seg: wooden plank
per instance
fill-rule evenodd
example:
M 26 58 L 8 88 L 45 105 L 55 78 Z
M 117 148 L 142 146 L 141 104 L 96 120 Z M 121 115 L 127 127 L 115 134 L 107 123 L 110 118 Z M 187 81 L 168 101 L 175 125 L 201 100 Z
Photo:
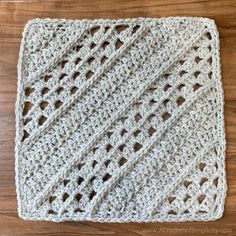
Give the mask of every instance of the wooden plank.
M 97 0 L 90 1 L 78 0 L 59 1 L 55 0 L 41 1 L 30 1 L 0 1 L 0 80 L 1 84 L 0 89 L 0 171 L 1 175 L 0 182 L 0 235 L 94 235 L 196 235 L 200 235 L 202 231 L 209 235 L 215 235 L 217 231 L 219 235 L 236 235 L 236 141 L 236 82 L 235 78 L 236 72 L 236 4 L 234 0 L 215 1 L 199 0 L 169 0 L 171 1 L 161 0 L 157 1 L 153 0 L 122 0 L 118 1 L 114 0 L 105 0 L 101 1 Z M 16 208 L 17 210 L 14 177 L 14 150 L 15 120 L 14 116 L 17 76 L 17 64 L 21 35 L 24 25 L 29 19 L 41 17 L 78 19 L 87 18 L 115 18 L 148 17 L 176 16 L 176 15 L 199 16 L 209 17 L 215 19 L 220 33 L 221 45 L 222 78 L 224 87 L 225 99 L 225 123 L 227 143 L 227 156 L 226 160 L 228 189 L 224 215 L 222 219 L 214 222 L 165 223 L 137 224 L 133 223 L 127 224 L 106 224 L 87 222 L 67 222 L 61 223 L 24 221 L 18 218 Z

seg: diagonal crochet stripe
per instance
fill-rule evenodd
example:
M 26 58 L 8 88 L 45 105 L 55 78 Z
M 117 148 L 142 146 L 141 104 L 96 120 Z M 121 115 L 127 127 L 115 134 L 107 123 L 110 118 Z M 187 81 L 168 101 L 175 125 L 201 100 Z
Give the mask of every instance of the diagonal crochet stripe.
M 114 29 L 114 27 L 111 27 L 105 34 L 103 39 L 101 39 L 97 46 L 90 51 L 89 52 L 80 62 L 78 65 L 78 67 L 80 67 L 84 65 L 86 61 L 96 53 L 100 48 L 102 44 L 112 33 Z M 31 115 L 39 105 L 41 101 L 41 99 L 40 99 L 36 102 L 35 102 L 33 106 L 25 116 L 24 119 L 30 118 Z M 56 92 L 57 88 L 53 88 L 55 89 L 52 89 L 47 93 L 44 95 L 44 100 L 45 100 Z M 71 42 L 71 49 L 77 41 L 79 41 L 78 37 L 76 41 Z M 63 86 L 66 82 L 64 79 L 60 85 L 61 86 Z M 72 77 L 75 72 L 75 71 L 72 70 L 71 73 L 72 74 L 68 77 Z M 65 55 L 67 51 L 62 54 L 63 55 Z M 35 83 L 37 80 L 33 82 Z
M 81 31 L 80 31 L 76 37 L 72 38 L 63 48 L 63 50 L 62 50 L 55 55 L 55 57 L 50 60 L 45 67 L 44 67 L 40 70 L 35 73 L 34 77 L 33 77 L 28 81 L 24 82 L 24 86 L 26 87 L 30 87 L 32 85 L 38 80 L 40 79 L 43 74 L 44 74 L 63 57 L 66 52 L 72 48 L 75 43 L 82 37 L 85 32 L 85 31 L 89 29 L 90 25 L 85 25 L 85 28 Z
M 219 140 L 214 140 L 214 141 L 207 145 L 206 146 L 200 153 L 200 154 L 196 156 L 198 157 L 193 159 L 180 175 L 175 178 L 175 181 L 166 186 L 165 190 L 160 193 L 156 199 L 154 199 L 146 210 L 146 216 L 147 218 L 151 216 L 157 208 L 161 202 L 176 186 L 180 183 L 183 178 L 187 176 L 190 171 L 196 166 L 198 162 L 202 160 L 204 156 L 205 155 L 219 143 Z
M 184 47 L 179 50 L 171 59 L 164 63 L 163 64 L 161 68 L 151 77 L 143 87 L 138 90 L 136 94 L 126 103 L 124 105 L 120 110 L 116 112 L 112 118 L 105 123 L 105 124 L 100 130 L 80 152 L 75 154 L 73 157 L 61 171 L 55 177 L 45 188 L 34 200 L 35 204 L 33 207 L 39 204 L 41 200 L 45 198 L 47 196 L 48 190 L 49 192 L 62 176 L 65 176 L 67 172 L 74 163 L 84 155 L 93 145 L 96 141 L 110 126 L 115 120 L 119 118 L 120 115 L 124 113 L 129 106 L 134 102 L 135 102 L 140 95 L 166 70 L 184 53 L 191 47 L 193 43 L 200 39 L 200 38 L 206 31 L 203 27 L 199 29 L 199 34 L 195 35 L 186 43 Z
M 97 193 L 93 200 L 89 210 L 87 212 L 88 215 L 91 215 L 95 209 L 97 205 L 101 202 L 105 195 L 109 190 L 113 186 L 118 182 L 121 177 L 125 175 L 128 171 L 130 171 L 135 164 L 139 161 L 140 161 L 143 156 L 148 153 L 148 152 L 156 142 L 161 139 L 162 136 L 167 129 L 169 127 L 178 119 L 179 119 L 182 114 L 187 111 L 188 108 L 202 95 L 211 89 L 215 82 L 213 81 L 207 85 L 203 88 L 199 90 L 189 103 L 184 106 L 183 107 L 179 112 L 171 117 L 163 126 L 162 131 L 152 137 L 152 141 L 150 141 L 149 145 L 142 149 L 141 150 L 137 155 L 133 157 L 133 161 L 127 163 L 127 165 L 115 176 L 113 178 L 108 184 L 104 186 L 104 187 L 101 191 Z
M 215 105 L 217 106 L 212 107 L 214 111 L 209 117 L 206 116 L 201 122 L 197 123 L 197 125 L 193 128 L 195 129 L 190 130 L 190 131 L 187 136 L 183 139 L 182 138 L 181 142 L 178 147 L 174 151 L 172 154 L 167 156 L 165 160 L 166 160 L 166 162 L 170 160 L 172 156 L 173 157 L 174 157 L 178 150 L 183 146 L 186 141 L 187 140 L 195 133 L 193 132 L 197 132 L 197 131 L 200 127 L 204 125 L 204 123 L 208 120 L 214 119 L 214 117 L 219 110 L 220 110 L 219 105 Z M 157 174 L 162 167 L 164 163 L 161 164 L 152 175 L 153 176 Z M 209 104 L 206 104 L 202 106 L 199 108 L 202 109 L 206 108 Z M 199 110 L 195 113 L 197 114 L 199 111 Z M 179 131 L 179 129 L 177 132 L 178 135 Z M 154 200 L 153 202 L 155 202 Z
M 29 149 L 33 143 L 33 139 L 34 140 L 44 131 L 52 125 L 54 121 L 74 103 L 87 89 L 91 87 L 96 80 L 109 68 L 120 55 L 126 51 L 128 47 L 134 43 L 145 31 L 146 27 L 142 25 L 140 27 L 134 35 L 134 37 L 128 43 L 121 46 L 116 53 L 112 55 L 109 61 L 105 62 L 103 66 L 99 72 L 90 78 L 90 80 L 74 94 L 48 119 L 46 121 L 40 128 L 27 139 L 25 141 L 22 145 L 21 149 L 21 153 Z
M 143 125 L 148 117 L 158 109 L 163 101 L 169 98 L 170 95 L 175 91 L 176 87 L 174 87 L 168 94 L 168 95 L 158 102 L 148 114 L 139 124 L 138 129 Z M 121 139 L 113 149 L 113 151 L 106 157 L 109 159 L 110 159 L 115 155 L 118 148 L 121 144 L 126 142 L 126 140 L 128 140 L 132 134 L 137 128 L 135 128 L 129 132 L 124 139 Z M 95 174 L 99 173 L 100 168 L 104 165 L 102 162 L 98 164 L 97 163 L 96 169 L 97 167 L 97 171 L 88 176 L 87 180 L 84 181 L 83 185 L 86 186 L 94 175 Z M 71 195 L 66 202 L 66 204 L 62 206 L 63 207 L 59 210 L 58 211 L 58 215 L 61 215 L 64 211 L 70 204 L 74 199 L 73 195 L 72 197 Z M 196 130 L 200 127 L 196 125 L 195 129 L 192 130 L 190 135 Z M 176 133 L 176 136 L 179 132 L 179 129 Z M 206 107 L 206 105 L 202 106 L 205 107 Z M 196 113 L 197 114 L 199 111 L 196 112 Z M 180 144 L 179 148 L 181 146 Z M 212 116 L 213 118 L 213 113 Z

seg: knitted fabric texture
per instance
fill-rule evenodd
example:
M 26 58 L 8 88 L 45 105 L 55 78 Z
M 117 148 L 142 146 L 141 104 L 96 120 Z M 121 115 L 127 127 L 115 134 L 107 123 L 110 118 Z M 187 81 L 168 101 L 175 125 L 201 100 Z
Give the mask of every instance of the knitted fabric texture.
M 24 29 L 18 66 L 18 91 L 16 107 L 16 182 L 19 216 L 25 219 L 61 221 L 70 220 L 80 221 L 85 220 L 107 222 L 131 222 L 214 220 L 222 216 L 226 191 L 225 168 L 225 141 L 223 111 L 223 93 L 220 72 L 218 33 L 214 21 L 206 18 L 176 17 L 153 19 L 145 18 L 114 20 L 65 20 L 37 19 L 29 21 Z

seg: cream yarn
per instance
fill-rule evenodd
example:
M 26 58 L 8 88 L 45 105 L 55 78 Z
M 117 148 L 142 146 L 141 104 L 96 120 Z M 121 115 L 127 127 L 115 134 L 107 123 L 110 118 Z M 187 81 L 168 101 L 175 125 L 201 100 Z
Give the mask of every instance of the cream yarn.
M 36 19 L 28 22 L 24 30 L 18 66 L 18 87 L 16 109 L 16 181 L 19 216 L 25 219 L 58 221 L 73 220 L 77 221 L 86 220 L 106 222 L 131 222 L 213 220 L 222 216 L 226 189 L 224 158 L 225 160 L 225 141 L 223 111 L 223 92 L 221 82 L 219 56 L 219 39 L 214 21 L 206 18 L 175 17 L 153 19 L 147 18 L 112 20 L 66 20 Z

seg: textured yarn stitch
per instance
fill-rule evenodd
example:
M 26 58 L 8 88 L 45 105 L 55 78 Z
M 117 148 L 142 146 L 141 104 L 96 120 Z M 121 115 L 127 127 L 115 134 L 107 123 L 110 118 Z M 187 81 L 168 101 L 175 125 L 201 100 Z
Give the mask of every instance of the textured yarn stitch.
M 223 213 L 226 190 L 225 165 L 225 139 L 223 105 L 223 93 L 221 81 L 218 34 L 214 21 L 206 18 L 184 17 L 170 17 L 166 18 L 143 18 L 112 20 L 73 20 L 35 19 L 28 22 L 24 29 L 18 65 L 18 86 L 16 108 L 16 184 L 19 216 L 27 220 L 76 221 L 86 220 L 105 222 L 135 222 L 213 220 L 220 218 Z

